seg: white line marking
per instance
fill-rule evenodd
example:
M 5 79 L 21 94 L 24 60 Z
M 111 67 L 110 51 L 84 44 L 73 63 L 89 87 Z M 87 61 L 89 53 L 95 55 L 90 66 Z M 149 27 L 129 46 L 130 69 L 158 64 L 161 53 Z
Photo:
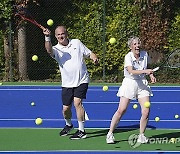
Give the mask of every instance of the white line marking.
M 50 127 L 0 127 L 0 131 L 2 129 L 38 129 L 39 130 L 40 129 L 45 130 L 46 129 L 51 130 L 55 129 L 56 130 L 63 129 L 63 127 L 52 127 L 54 128 Z M 108 127 L 102 127 L 104 128 L 100 127 L 96 127 L 95 129 L 95 127 L 91 128 L 89 127 L 85 129 L 90 130 L 92 129 L 93 130 L 101 129 L 99 130 L 105 130 L 110 128 Z M 155 128 L 157 130 L 168 130 L 166 129 L 171 130 L 178 130 L 179 132 L 180 129 L 178 128 Z M 115 129 L 136 129 L 139 127 L 125 127 L 121 126 L 123 127 L 118 127 Z M 153 128 L 147 127 L 147 130 L 155 129 Z
M 46 88 L 48 89 L 43 88 L 45 89 L 0 89 L 0 91 L 61 91 L 61 89 L 54 89 Z M 180 89 L 174 90 L 169 90 L 171 89 L 167 90 L 153 90 L 152 88 L 152 91 L 167 92 L 180 92 Z M 100 89 L 88 89 L 88 91 L 103 91 Z M 116 89 L 112 90 L 114 89 L 110 90 L 107 91 L 116 91 L 117 93 L 118 89 Z
M 0 121 L 33 121 L 36 119 L 0 119 Z M 92 119 L 88 121 L 101 122 L 109 122 L 112 120 L 108 120 L 96 119 Z M 43 119 L 43 121 L 64 121 L 64 119 Z M 164 120 L 160 120 L 161 123 L 161 121 L 166 122 L 180 122 L 180 120 L 170 120 L 166 119 Z M 132 120 L 122 120 L 120 121 L 127 122 L 138 122 L 141 120 L 137 119 L 139 120 L 130 119 Z M 72 119 L 72 121 L 77 121 L 77 119 Z M 156 121 L 154 120 L 148 120 L 151 121 Z
M 84 100 L 83 104 L 117 104 L 120 102 L 102 102 L 104 101 L 100 102 L 85 102 Z M 180 102 L 174 102 L 168 101 L 170 102 L 150 102 L 153 104 L 180 104 Z M 137 102 L 130 102 L 130 104 L 139 103 Z
M 176 153 L 180 151 L 166 151 L 162 150 L 152 151 L 141 151 L 125 150 L 105 150 L 101 149 L 103 150 L 49 150 L 45 151 L 47 150 L 42 151 L 44 150 L 36 151 L 0 151 L 1 154 L 1 152 L 6 153 L 6 152 L 10 153 L 8 152 L 15 153 L 22 153 L 20 152 L 27 153 L 36 153 L 49 152 L 47 153 L 52 152 L 50 153 L 55 152 L 55 153 L 58 152 L 88 152 L 86 153 L 93 152 L 98 152 L 103 153 L 101 152 L 108 153 L 106 152 L 120 153 L 124 153 L 122 152 L 128 153 L 126 152 L 133 153 L 133 152 L 140 153 L 162 153 L 167 152 Z
M 61 91 L 61 89 L 0 89 L 0 91 L 12 91 L 10 90 L 15 91 Z

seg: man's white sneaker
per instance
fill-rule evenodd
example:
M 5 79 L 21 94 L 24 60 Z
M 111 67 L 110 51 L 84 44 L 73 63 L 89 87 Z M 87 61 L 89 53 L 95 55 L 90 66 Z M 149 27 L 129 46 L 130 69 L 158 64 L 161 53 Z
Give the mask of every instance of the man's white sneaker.
M 109 144 L 113 144 L 115 140 L 114 135 L 113 137 L 113 133 L 108 134 L 110 133 L 108 133 L 106 137 L 106 143 Z
M 137 141 L 138 142 L 144 144 L 142 143 L 147 143 L 148 142 L 148 138 L 145 137 L 144 134 L 139 134 Z

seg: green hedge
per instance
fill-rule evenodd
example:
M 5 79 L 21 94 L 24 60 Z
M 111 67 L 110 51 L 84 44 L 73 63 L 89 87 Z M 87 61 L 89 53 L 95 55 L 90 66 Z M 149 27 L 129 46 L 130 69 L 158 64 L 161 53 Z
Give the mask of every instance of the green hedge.
M 121 82 L 123 77 L 123 71 L 124 55 L 128 52 L 127 41 L 130 36 L 140 34 L 141 10 L 141 6 L 133 0 L 100 0 L 94 1 L 88 0 L 84 1 L 80 0 L 81 1 L 74 0 L 70 1 L 48 0 L 43 0 L 41 5 L 36 7 L 31 3 L 29 4 L 29 8 L 36 16 L 38 21 L 44 25 L 48 19 L 53 18 L 55 24 L 49 29 L 53 31 L 58 24 L 66 25 L 68 29 L 70 37 L 79 39 L 90 49 L 98 55 L 100 62 L 98 66 L 95 66 L 90 60 L 86 60 L 88 69 L 90 74 L 91 80 L 97 81 L 101 81 L 104 73 L 105 73 L 104 81 L 111 82 Z M 33 63 L 29 60 L 28 68 L 29 72 L 29 76 L 32 80 L 47 79 L 57 80 L 60 78 L 59 74 L 59 70 L 56 63 L 46 54 L 44 54 L 45 50 L 44 45 L 42 41 L 43 35 L 41 31 L 29 24 L 29 29 L 27 33 L 28 35 L 32 35 L 32 29 L 34 34 L 27 40 L 31 40 L 31 45 L 27 44 L 30 51 L 28 55 L 30 57 L 37 52 L 41 57 L 41 63 Z M 167 48 L 170 50 L 176 47 L 180 47 L 180 15 L 177 10 L 173 21 L 169 23 L 170 27 L 169 33 L 167 37 L 169 43 Z M 163 70 L 158 72 L 157 75 L 161 77 L 161 82 L 173 82 L 175 78 L 177 82 L 179 71 L 177 70 Z M 10 0 L 3 0 L 0 4 L 1 12 L 6 12 L 3 17 L 0 15 L 0 19 L 7 22 L 9 20 L 11 9 Z M 5 68 L 4 64 L 3 41 L 4 31 L 1 30 L 0 41 L 0 63 L 1 69 L 0 78 L 2 79 L 4 74 L 3 72 Z M 117 40 L 115 44 L 110 44 L 109 40 L 112 36 Z M 57 43 L 54 37 L 52 39 L 53 44 Z M 172 80 L 168 79 L 171 74 Z M 39 71 L 34 72 L 34 68 Z M 104 5 L 105 7 L 105 13 L 104 10 Z M 105 24 L 104 21 L 104 16 L 105 18 Z M 46 68 L 46 70 L 42 69 Z

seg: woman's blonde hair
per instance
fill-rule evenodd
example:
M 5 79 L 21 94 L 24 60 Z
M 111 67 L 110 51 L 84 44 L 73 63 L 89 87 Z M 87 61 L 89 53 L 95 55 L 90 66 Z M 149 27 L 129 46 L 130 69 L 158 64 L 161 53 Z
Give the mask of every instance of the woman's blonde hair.
M 128 45 L 129 49 L 130 48 L 133 41 L 134 40 L 138 40 L 138 43 L 139 41 L 141 45 L 141 41 L 140 38 L 135 36 L 131 36 L 128 40 L 127 44 L 128 42 Z

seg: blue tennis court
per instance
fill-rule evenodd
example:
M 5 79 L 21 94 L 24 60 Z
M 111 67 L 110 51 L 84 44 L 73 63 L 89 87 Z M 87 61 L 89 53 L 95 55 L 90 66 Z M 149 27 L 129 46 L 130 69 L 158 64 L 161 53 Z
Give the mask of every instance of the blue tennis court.
M 35 128 L 39 127 L 50 128 L 60 128 L 64 127 L 64 120 L 61 113 L 61 86 L 1 86 L 0 89 L 1 104 L 0 113 L 0 127 L 20 127 Z M 151 99 L 151 108 L 150 119 L 147 127 L 154 128 L 158 128 L 179 129 L 179 124 L 180 120 L 173 117 L 177 114 L 180 115 L 180 86 L 172 87 L 161 87 L 151 87 L 154 95 Z M 119 102 L 119 98 L 116 95 L 119 87 L 115 86 L 110 86 L 108 91 L 104 92 L 101 86 L 90 86 L 88 91 L 87 98 L 84 102 L 84 106 L 88 114 L 90 120 L 86 122 L 86 128 L 109 128 L 110 123 L 112 116 L 117 108 Z M 129 106 L 127 112 L 119 124 L 119 128 L 134 128 L 139 127 L 140 111 L 140 107 L 133 109 L 133 105 L 137 101 L 132 101 Z M 37 117 L 41 117 L 43 120 L 43 125 L 37 126 L 34 121 Z M 77 122 L 75 113 L 75 109 L 73 107 L 73 123 L 77 128 Z M 154 119 L 156 116 L 160 117 L 160 121 L 156 123 Z M 31 102 L 35 102 L 35 106 L 31 106 Z

